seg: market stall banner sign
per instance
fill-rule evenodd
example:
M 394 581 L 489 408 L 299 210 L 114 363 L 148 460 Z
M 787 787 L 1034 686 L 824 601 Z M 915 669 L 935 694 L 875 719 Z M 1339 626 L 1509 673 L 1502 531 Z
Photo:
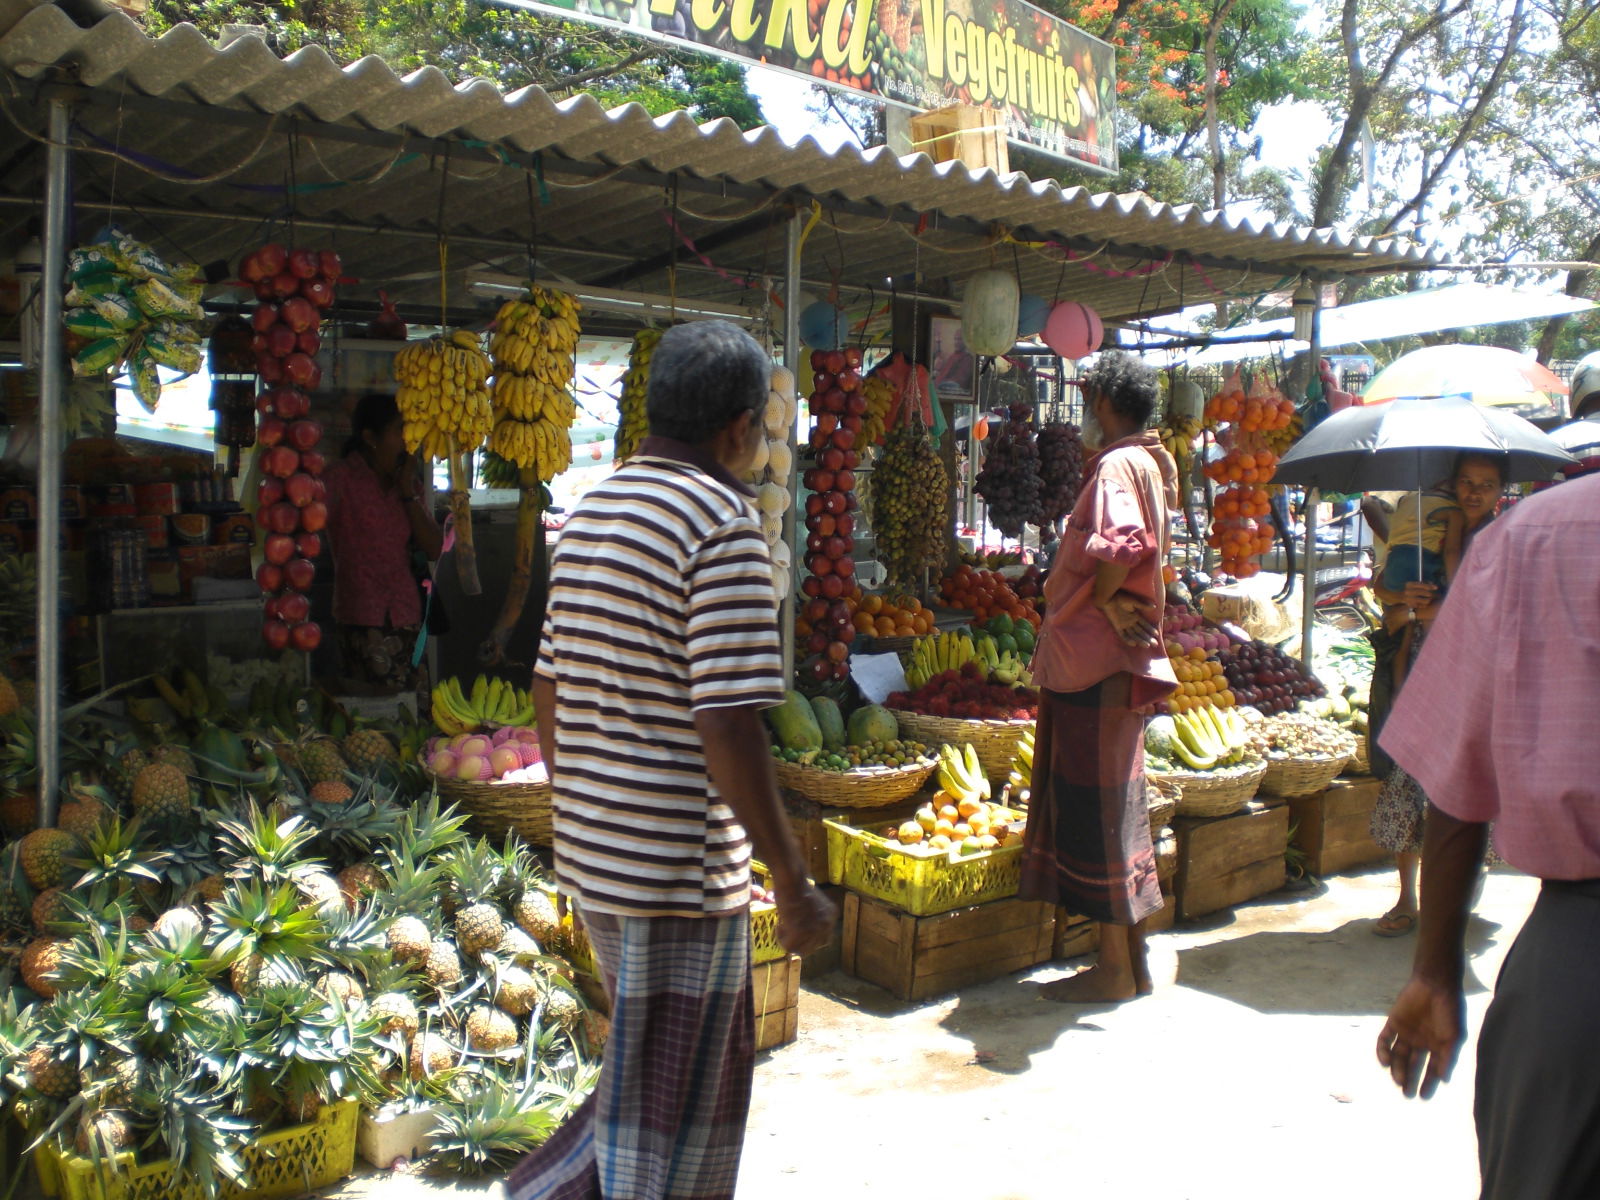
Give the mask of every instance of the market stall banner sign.
M 780 69 L 923 112 L 962 103 L 989 111 L 1013 143 L 1109 173 L 1117 168 L 1115 57 L 1110 45 L 1020 0 L 499 0 L 515 7 L 606 25 L 703 51 Z

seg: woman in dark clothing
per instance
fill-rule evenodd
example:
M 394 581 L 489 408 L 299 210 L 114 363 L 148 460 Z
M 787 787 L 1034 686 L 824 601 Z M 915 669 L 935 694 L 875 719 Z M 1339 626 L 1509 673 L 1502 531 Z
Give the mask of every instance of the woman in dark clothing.
M 1396 905 L 1377 922 L 1373 930 L 1378 936 L 1398 937 L 1415 931 L 1418 908 L 1417 888 L 1426 797 L 1411 776 L 1395 765 L 1377 744 L 1394 699 L 1421 648 L 1441 602 L 1434 586 L 1413 581 L 1400 596 L 1379 592 L 1385 606 L 1384 624 L 1370 636 L 1375 650 L 1375 668 L 1369 710 L 1368 748 L 1372 771 L 1384 783 L 1370 826 L 1375 841 L 1396 854 L 1401 890 Z M 1458 458 L 1451 488 L 1466 518 L 1463 553 L 1474 536 L 1491 521 L 1505 486 L 1505 462 L 1494 456 L 1464 454 Z

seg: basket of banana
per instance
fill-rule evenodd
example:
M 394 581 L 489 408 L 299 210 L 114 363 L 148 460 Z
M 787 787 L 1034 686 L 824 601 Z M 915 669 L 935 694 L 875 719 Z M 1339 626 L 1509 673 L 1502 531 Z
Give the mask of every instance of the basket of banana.
M 1244 807 L 1255 795 L 1267 766 L 1254 750 L 1251 727 L 1237 710 L 1203 706 L 1172 716 L 1156 716 L 1146 728 L 1145 745 L 1147 778 L 1156 784 L 1177 788 L 1176 815 L 1193 817 L 1213 817 L 1229 815 Z
M 1266 760 L 1267 768 L 1259 790 L 1266 795 L 1289 798 L 1313 795 L 1327 788 L 1349 763 L 1359 744 L 1355 736 L 1335 723 L 1304 713 L 1284 713 L 1266 719 L 1253 728 L 1253 746 Z

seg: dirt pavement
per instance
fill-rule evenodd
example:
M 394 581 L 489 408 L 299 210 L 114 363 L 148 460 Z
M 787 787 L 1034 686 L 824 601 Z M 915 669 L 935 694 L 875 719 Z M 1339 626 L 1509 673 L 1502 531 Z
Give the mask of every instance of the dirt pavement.
M 1406 1102 L 1376 1065 L 1372 1049 L 1387 1006 L 1408 971 L 1415 938 L 1378 939 L 1370 922 L 1393 902 L 1394 874 L 1377 872 L 1331 879 L 1318 894 L 1284 894 L 1152 939 L 1158 994 L 1118 1008 L 1066 1008 L 1037 999 L 1034 985 L 1064 973 L 1059 963 L 920 1006 L 901 1005 L 876 989 L 835 973 L 806 984 L 798 1042 L 761 1058 L 739 1194 L 742 1200 L 848 1200 L 853 1197 L 986 1200 L 1147 1195 L 1168 1200 L 1259 1200 L 1266 1197 L 1467 1200 L 1476 1194 L 1471 1043 L 1453 1081 L 1430 1103 Z M 1469 931 L 1472 976 L 1468 1018 L 1475 1036 L 1500 962 L 1536 897 L 1537 882 L 1511 873 L 1492 874 Z M 374 1173 L 339 1190 L 340 1200 L 477 1194 L 482 1188 Z

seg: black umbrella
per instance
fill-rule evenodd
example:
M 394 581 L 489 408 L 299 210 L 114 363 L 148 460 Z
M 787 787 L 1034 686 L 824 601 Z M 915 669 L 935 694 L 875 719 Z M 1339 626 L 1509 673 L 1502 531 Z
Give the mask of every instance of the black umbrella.
M 1388 490 L 1418 492 L 1446 479 L 1463 452 L 1501 456 L 1505 460 L 1507 483 L 1553 480 L 1560 468 L 1577 462 L 1570 454 L 1526 419 L 1501 410 L 1476 405 L 1463 396 L 1397 400 L 1380 405 L 1353 407 L 1334 414 L 1310 431 L 1280 460 L 1272 482 L 1346 493 Z
M 1461 396 L 1424 399 L 1400 399 L 1380 405 L 1351 407 L 1329 417 L 1305 435 L 1279 462 L 1272 482 L 1346 493 L 1386 490 L 1420 490 L 1446 479 L 1462 452 L 1498 455 L 1506 459 L 1508 483 L 1553 479 L 1560 469 L 1577 461 L 1555 441 L 1522 417 L 1476 404 Z

